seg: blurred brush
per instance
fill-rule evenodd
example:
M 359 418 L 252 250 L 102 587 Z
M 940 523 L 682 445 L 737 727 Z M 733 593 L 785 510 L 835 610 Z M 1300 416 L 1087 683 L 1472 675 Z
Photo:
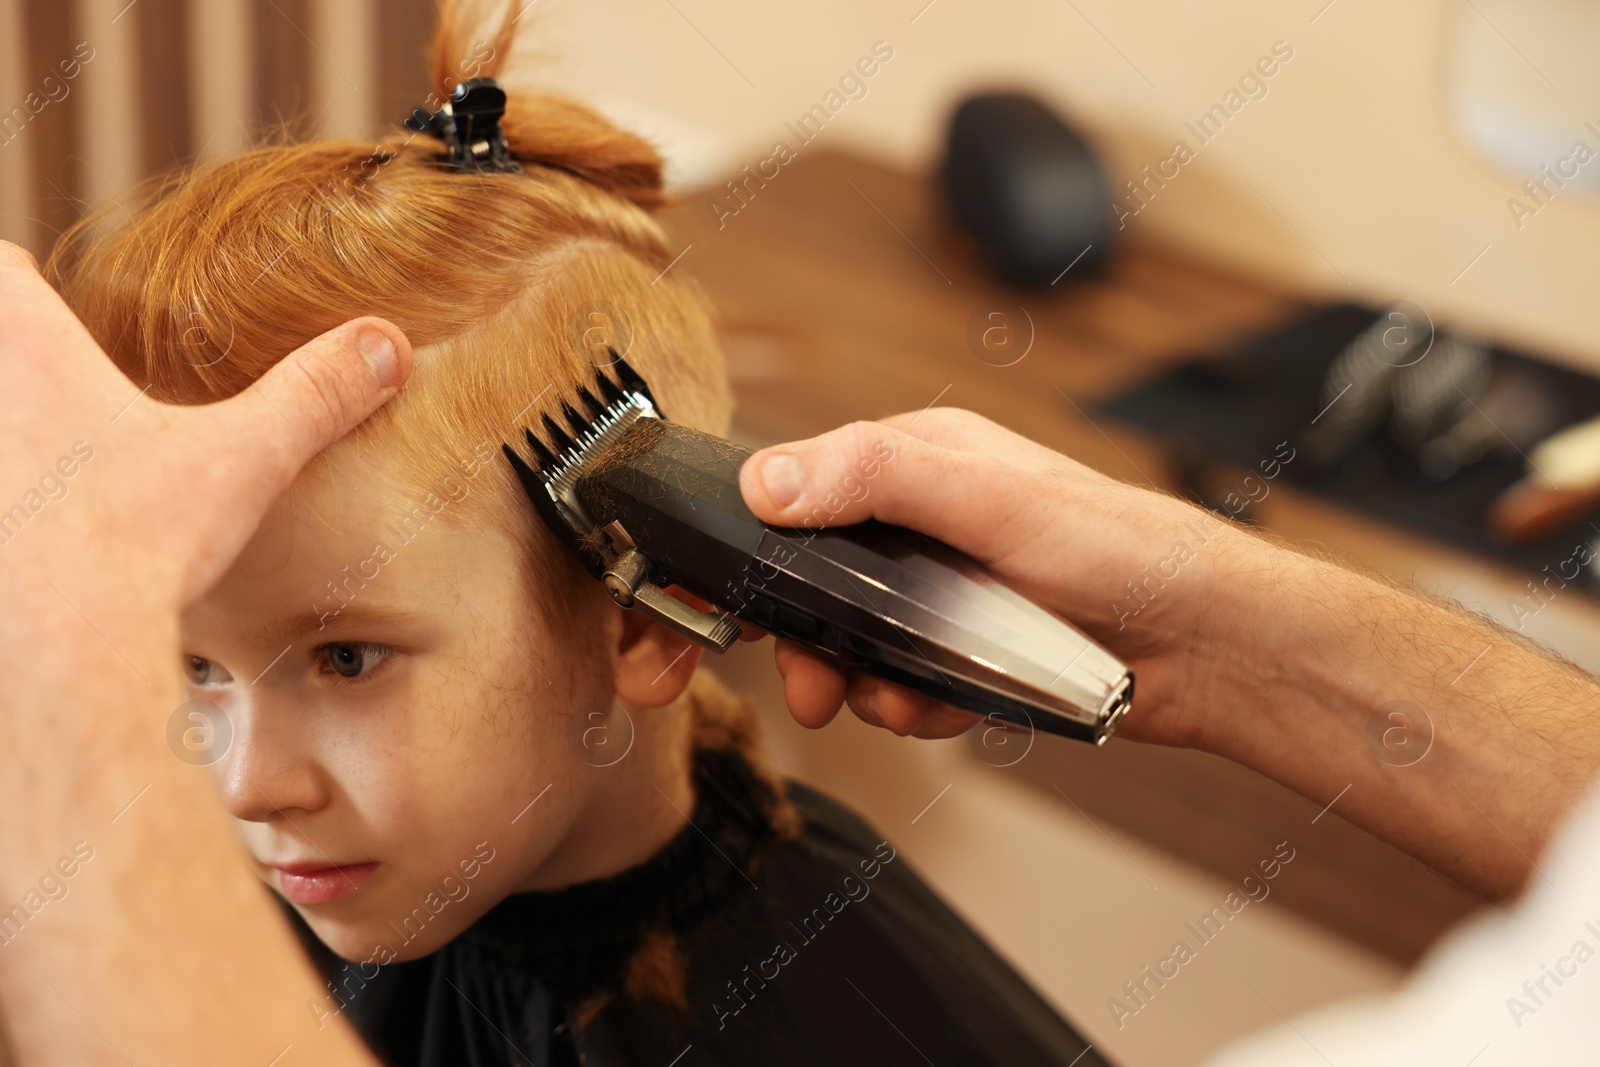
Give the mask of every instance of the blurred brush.
M 1510 545 L 1532 542 L 1600 508 L 1600 416 L 1558 432 L 1533 449 L 1527 457 L 1528 475 L 1498 496 L 1488 512 L 1487 524 L 1494 537 Z
M 1391 402 L 1390 384 L 1398 370 L 1384 359 L 1380 327 L 1376 325 L 1362 333 L 1334 360 L 1325 376 L 1319 400 L 1320 411 L 1298 441 L 1298 449 L 1305 457 L 1309 468 L 1322 474 L 1333 470 L 1380 425 L 1388 413 Z
M 1524 453 L 1552 432 L 1561 417 L 1547 386 L 1526 368 L 1510 365 L 1495 368 L 1482 395 L 1464 406 L 1457 421 L 1430 439 L 1416 453 L 1419 469 L 1432 480 L 1444 482 L 1496 451 Z
M 1490 356 L 1486 347 L 1474 341 L 1448 334 L 1439 336 L 1425 357 L 1406 367 L 1394 378 L 1392 387 L 1393 411 L 1390 420 L 1390 433 L 1395 442 L 1409 452 L 1418 452 L 1441 432 L 1462 421 L 1463 416 L 1471 412 L 1489 380 L 1491 371 Z

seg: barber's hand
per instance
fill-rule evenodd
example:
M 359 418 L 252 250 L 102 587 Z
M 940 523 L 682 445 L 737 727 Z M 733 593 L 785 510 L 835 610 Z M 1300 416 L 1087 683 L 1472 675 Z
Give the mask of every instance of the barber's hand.
M 87 847 L 94 867 L 73 884 L 71 899 L 6 943 L 0 974 L 0 1009 L 19 1062 L 102 1063 L 114 1051 L 130 1063 L 265 1062 L 288 1042 L 320 1064 L 372 1064 L 356 1032 L 341 1022 L 326 1028 L 303 1008 L 323 990 L 248 866 L 208 774 L 173 756 L 171 725 L 184 708 L 178 613 L 226 572 L 267 509 L 308 461 L 392 396 L 411 368 L 409 345 L 394 325 L 370 318 L 348 323 L 287 356 L 249 390 L 217 404 L 180 408 L 157 403 L 128 382 L 17 246 L 0 243 L 0 665 L 0 810 L 28 815 L 0 820 L 0 869 L 12 887 L 61 868 L 63 849 Z M 140 960 L 139 995 L 128 994 L 125 962 Z M 218 961 L 250 961 L 245 971 L 218 979 Z M 197 1019 L 191 1005 L 202 990 L 214 1010 Z
M 967 410 L 935 409 L 876 422 L 859 422 L 803 442 L 780 445 L 755 453 L 741 471 L 741 489 L 748 505 L 765 522 L 795 526 L 850 524 L 872 518 L 914 529 L 966 552 L 1019 592 L 1060 614 L 1129 663 L 1138 675 L 1136 706 L 1119 732 L 1127 737 L 1190 746 L 1203 726 L 1192 710 L 1206 703 L 1204 691 L 1227 676 L 1234 635 L 1254 633 L 1262 603 L 1237 594 L 1241 583 L 1228 580 L 1237 563 L 1283 552 L 1200 509 L 1167 495 L 1115 481 Z M 797 646 L 780 641 L 776 654 L 788 704 L 798 722 L 816 728 L 828 723 L 845 700 L 864 721 L 921 737 L 951 737 L 981 719 L 905 688 L 862 675 L 849 676 Z M 1144 586 L 1142 599 L 1129 583 Z
M 0 423 L 6 443 L 0 451 L 0 515 L 20 503 L 0 555 L 0 579 L 44 578 L 99 624 L 83 601 L 169 606 L 174 613 L 218 580 L 252 534 L 271 501 L 287 488 L 304 465 L 394 395 L 412 367 L 410 345 L 398 328 L 378 318 L 357 319 L 318 338 L 284 359 L 243 394 L 215 404 L 181 407 L 151 401 L 118 370 L 40 274 L 27 251 L 0 241 Z M 119 575 L 117 583 L 73 586 L 72 575 Z M 66 490 L 58 501 L 37 490 L 41 480 Z

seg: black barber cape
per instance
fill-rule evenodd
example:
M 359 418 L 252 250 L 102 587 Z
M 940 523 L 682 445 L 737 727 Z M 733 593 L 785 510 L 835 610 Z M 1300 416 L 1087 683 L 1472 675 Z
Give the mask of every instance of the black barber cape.
M 556 891 L 512 894 L 442 949 L 425 958 L 368 969 L 353 983 L 351 967 L 322 946 L 291 908 L 289 913 L 326 978 L 342 985 L 329 1011 L 342 1009 L 377 1054 L 392 1067 L 622 1067 L 699 1067 L 905 1065 L 1028 1067 L 1103 1067 L 1105 1061 L 957 916 L 874 830 L 836 801 L 795 782 L 788 789 L 805 825 L 800 836 L 780 840 L 760 811 L 772 794 L 739 753 L 727 749 L 696 754 L 697 803 L 692 822 L 655 857 L 614 877 Z M 595 993 L 620 989 L 628 961 L 650 929 L 675 933 L 687 963 L 687 1011 L 617 993 L 580 1028 L 573 1013 Z

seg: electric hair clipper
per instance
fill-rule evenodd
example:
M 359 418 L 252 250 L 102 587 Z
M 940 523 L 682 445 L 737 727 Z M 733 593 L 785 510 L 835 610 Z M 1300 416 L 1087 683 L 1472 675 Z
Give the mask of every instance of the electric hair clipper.
M 532 464 L 508 444 L 503 448 L 540 516 L 622 606 L 645 612 L 681 635 L 721 653 L 740 636 L 742 621 L 799 644 L 841 666 L 899 684 L 955 706 L 1026 728 L 1103 744 L 1129 709 L 1134 680 L 1126 666 L 1076 629 L 1003 585 L 967 556 L 916 532 L 874 521 L 823 529 L 772 527 L 758 520 L 743 503 L 737 475 L 750 450 L 666 419 L 641 377 L 620 358 L 614 360 L 615 381 L 599 372 L 595 392 L 578 390 L 588 416 L 563 403 L 568 428 L 543 415 L 544 440 L 526 429 Z M 673 584 L 714 606 L 700 611 L 665 591 Z

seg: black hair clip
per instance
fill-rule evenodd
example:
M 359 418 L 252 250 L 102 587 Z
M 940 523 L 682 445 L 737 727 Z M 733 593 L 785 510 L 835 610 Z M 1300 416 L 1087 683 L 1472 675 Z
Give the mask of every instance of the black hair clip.
M 520 173 L 522 168 L 511 156 L 500 122 L 506 108 L 507 94 L 494 78 L 482 77 L 462 81 L 454 89 L 449 100 L 432 114 L 419 106 L 403 123 L 408 129 L 437 137 L 446 144 L 448 166 L 463 172 Z

